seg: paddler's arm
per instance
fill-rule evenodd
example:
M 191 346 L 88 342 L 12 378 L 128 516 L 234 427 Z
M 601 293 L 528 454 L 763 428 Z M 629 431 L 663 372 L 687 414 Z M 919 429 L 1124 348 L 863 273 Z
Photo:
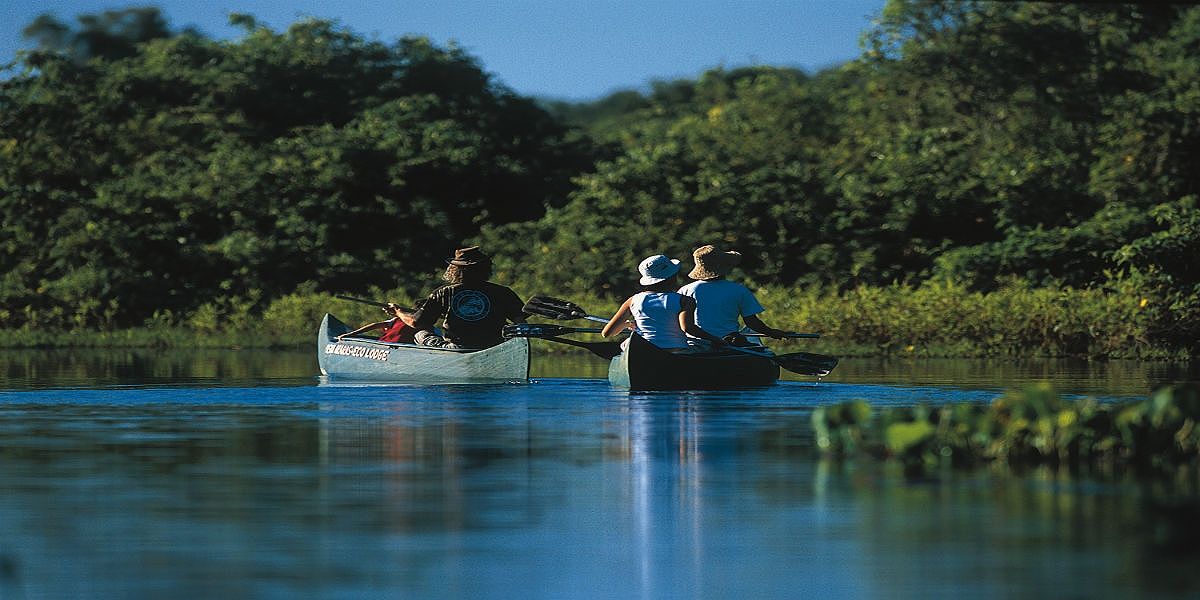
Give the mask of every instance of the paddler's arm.
M 509 289 L 510 297 L 511 295 L 508 320 L 514 323 L 523 323 L 527 322 L 527 317 L 523 310 L 523 307 L 525 303 L 515 292 Z
M 693 297 L 687 296 L 681 296 L 681 310 L 678 316 L 680 326 L 683 331 L 690 336 L 706 340 L 713 343 L 716 346 L 721 346 L 726 343 L 720 338 L 707 332 L 695 324 L 695 317 L 696 303 Z
M 434 332 L 437 321 L 445 312 L 445 306 L 441 300 L 436 297 L 437 292 L 433 292 L 413 317 L 412 327 L 419 331 L 425 331 Z
M 774 339 L 783 339 L 787 332 L 770 327 L 762 322 L 760 318 L 756 315 L 750 315 L 748 316 L 743 316 L 744 323 L 753 330 Z
M 611 337 L 619 333 L 629 327 L 628 319 L 631 317 L 630 306 L 632 300 L 632 296 L 624 302 L 602 329 L 601 334 L 605 337 Z

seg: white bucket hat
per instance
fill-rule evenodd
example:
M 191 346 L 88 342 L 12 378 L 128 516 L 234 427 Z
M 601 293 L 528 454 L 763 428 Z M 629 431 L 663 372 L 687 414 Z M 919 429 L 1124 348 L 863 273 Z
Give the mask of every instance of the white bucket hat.
M 645 259 L 639 264 L 638 269 L 642 276 L 638 282 L 642 285 L 652 285 L 666 280 L 677 274 L 680 269 L 680 261 L 660 254 L 651 256 Z

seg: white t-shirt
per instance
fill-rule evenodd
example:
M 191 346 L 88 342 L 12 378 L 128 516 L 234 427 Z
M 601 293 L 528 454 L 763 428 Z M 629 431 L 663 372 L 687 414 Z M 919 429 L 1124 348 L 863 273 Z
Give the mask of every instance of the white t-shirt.
M 640 292 L 632 297 L 630 304 L 630 311 L 637 327 L 637 331 L 643 338 L 662 349 L 679 349 L 688 347 L 687 338 L 679 325 L 678 316 L 681 311 L 681 295 L 673 292 L 660 293 L 648 292 Z
M 723 279 L 705 281 L 695 281 L 680 288 L 678 293 L 694 298 L 697 304 L 695 316 L 696 325 L 717 337 L 721 337 L 741 330 L 740 317 L 757 315 L 765 310 L 747 287 L 739 283 Z

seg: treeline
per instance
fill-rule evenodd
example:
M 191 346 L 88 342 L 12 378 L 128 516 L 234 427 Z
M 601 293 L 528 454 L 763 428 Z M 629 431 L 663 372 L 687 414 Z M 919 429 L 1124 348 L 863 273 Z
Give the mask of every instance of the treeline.
M 448 249 L 477 234 L 481 225 L 535 219 L 568 196 L 571 178 L 590 169 L 595 157 L 590 144 L 526 98 L 494 83 L 473 58 L 456 48 L 439 48 L 423 38 L 406 38 L 390 44 L 368 40 L 323 21 L 303 21 L 279 33 L 237 14 L 231 19 L 246 31 L 236 42 L 210 40 L 188 31 L 168 33 L 156 9 L 138 9 L 82 20 L 77 30 L 45 17 L 26 30 L 46 47 L 23 57 L 17 74 L 0 84 L 0 210 L 5 218 L 0 250 L 0 307 L 5 325 L 134 325 L 158 312 L 187 313 L 219 299 L 269 301 L 311 281 L 321 289 L 360 290 L 370 286 L 425 285 Z
M 921 1 L 889 2 L 865 40 L 862 58 L 814 75 L 766 67 L 708 72 L 697 80 L 658 84 L 649 94 L 620 93 L 587 106 L 552 105 L 555 115 L 588 127 L 596 138 L 620 145 L 622 152 L 579 179 L 569 202 L 536 222 L 486 228 L 485 237 L 493 246 L 505 246 L 513 268 L 566 288 L 629 289 L 637 258 L 659 249 L 683 255 L 696 245 L 720 239 L 749 254 L 742 275 L 763 284 L 847 288 L 948 279 L 987 292 L 1019 279 L 1038 287 L 1098 288 L 1143 298 L 1155 340 L 1195 346 L 1200 333 L 1200 242 L 1197 197 L 1200 192 L 1200 55 L 1200 8 L 1194 6 Z M 576 256 L 572 261 L 523 260 L 517 245 L 531 245 L 534 257 Z
M 658 251 L 682 257 L 702 243 L 725 242 L 747 255 L 737 276 L 774 289 L 805 288 L 805 296 L 833 301 L 880 286 L 933 284 L 978 292 L 1006 289 L 1088 290 L 1087 297 L 1121 297 L 1113 306 L 1136 306 L 1141 343 L 1200 350 L 1200 215 L 1195 204 L 1200 193 L 1200 6 L 1024 3 L 909 0 L 889 2 L 864 40 L 861 58 L 815 74 L 771 66 L 712 71 L 694 80 L 658 82 L 648 92 L 626 91 L 589 103 L 536 102 L 495 83 L 470 55 L 417 38 L 378 43 L 323 21 L 304 21 L 280 33 L 237 15 L 247 33 L 231 43 L 169 29 L 154 10 L 115 12 L 71 27 L 43 18 L 27 31 L 41 43 L 0 86 L 0 206 L 6 223 L 0 245 L 0 309 L 5 324 L 134 325 L 162 310 L 185 314 L 224 302 L 262 305 L 298 289 L 325 291 L 429 288 L 445 253 L 464 241 L 481 242 L 497 256 L 497 276 L 527 292 L 618 296 L 631 291 L 638 259 Z

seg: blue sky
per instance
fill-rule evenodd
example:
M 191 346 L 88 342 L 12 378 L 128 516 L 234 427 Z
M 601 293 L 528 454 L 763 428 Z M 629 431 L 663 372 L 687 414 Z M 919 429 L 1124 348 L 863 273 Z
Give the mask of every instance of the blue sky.
M 619 88 L 641 88 L 653 79 L 692 78 L 709 68 L 759 64 L 791 66 L 813 71 L 857 57 L 858 39 L 884 4 L 884 0 L 351 0 L 173 0 L 131 3 L 96 0 L 0 0 L 0 63 L 11 60 L 17 50 L 28 46 L 19 32 L 40 13 L 50 12 L 72 24 L 76 15 L 150 3 L 161 8 L 174 29 L 192 25 L 214 38 L 233 38 L 240 32 L 226 24 L 229 12 L 247 12 L 278 31 L 306 15 L 334 19 L 359 34 L 389 42 L 405 34 L 424 34 L 441 44 L 453 41 L 481 60 L 485 69 L 518 93 L 569 99 L 592 99 Z

